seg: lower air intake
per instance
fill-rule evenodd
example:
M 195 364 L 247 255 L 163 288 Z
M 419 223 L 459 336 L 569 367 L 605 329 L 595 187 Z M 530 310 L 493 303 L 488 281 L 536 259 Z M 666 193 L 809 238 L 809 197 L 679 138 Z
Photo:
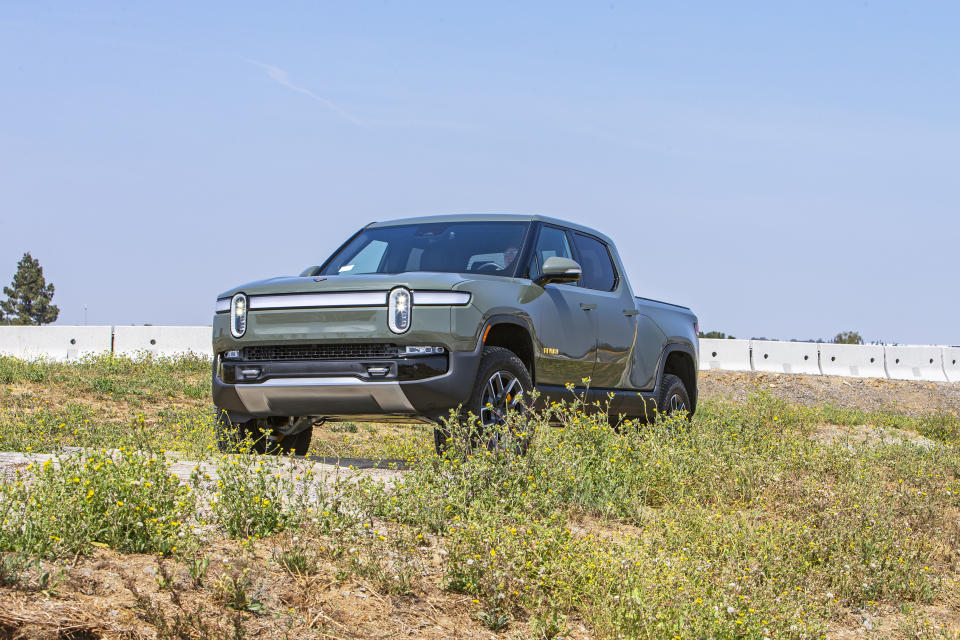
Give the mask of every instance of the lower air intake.
M 396 358 L 399 352 L 397 345 L 385 343 L 369 343 L 365 344 L 316 344 L 294 345 L 264 345 L 244 347 L 241 351 L 242 359 L 249 361 L 285 361 L 308 360 L 361 360 L 383 358 Z

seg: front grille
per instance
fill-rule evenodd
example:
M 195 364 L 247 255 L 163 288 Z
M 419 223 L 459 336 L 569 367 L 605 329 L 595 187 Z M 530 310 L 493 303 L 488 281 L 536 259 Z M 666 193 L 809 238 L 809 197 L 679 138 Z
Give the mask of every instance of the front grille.
M 245 347 L 241 350 L 242 358 L 248 361 L 285 361 L 308 360 L 343 360 L 393 358 L 398 356 L 398 348 L 396 344 L 380 343 L 367 343 L 363 344 L 314 344 L 292 345 L 266 345 Z

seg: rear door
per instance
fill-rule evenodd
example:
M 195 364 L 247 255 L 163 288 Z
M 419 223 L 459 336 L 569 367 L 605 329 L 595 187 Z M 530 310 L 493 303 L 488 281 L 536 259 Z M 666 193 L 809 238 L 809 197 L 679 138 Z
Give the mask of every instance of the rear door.
M 577 231 L 571 233 L 577 260 L 581 266 L 583 273 L 579 284 L 595 318 L 598 332 L 597 360 L 592 379 L 591 387 L 597 389 L 620 389 L 635 388 L 631 381 L 631 359 L 637 331 L 637 314 L 631 291 L 625 279 L 619 274 L 608 246 L 599 238 Z

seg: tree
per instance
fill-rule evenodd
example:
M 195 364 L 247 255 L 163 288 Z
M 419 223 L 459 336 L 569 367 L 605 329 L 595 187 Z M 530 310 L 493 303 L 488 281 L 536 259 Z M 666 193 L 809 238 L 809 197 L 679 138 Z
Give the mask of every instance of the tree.
M 842 331 L 833 338 L 832 342 L 835 344 L 853 344 L 862 345 L 864 342 L 860 334 L 855 331 Z
M 41 265 L 27 252 L 19 262 L 10 287 L 4 287 L 3 292 L 9 299 L 0 303 L 0 315 L 5 315 L 8 323 L 21 325 L 39 325 L 53 323 L 59 315 L 58 306 L 50 304 L 54 293 L 54 285 L 46 283 Z
M 699 331 L 699 338 L 714 339 L 734 339 L 734 336 L 727 336 L 725 333 L 717 331 L 711 331 L 707 332 Z

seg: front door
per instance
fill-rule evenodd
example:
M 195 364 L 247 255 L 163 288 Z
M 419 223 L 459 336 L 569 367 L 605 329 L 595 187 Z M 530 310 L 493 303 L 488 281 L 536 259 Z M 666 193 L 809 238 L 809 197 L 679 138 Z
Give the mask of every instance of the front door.
M 597 324 L 596 301 L 591 293 L 576 285 L 558 284 L 550 284 L 542 288 L 531 284 L 531 314 L 535 319 L 538 342 L 536 358 L 537 385 L 562 386 L 571 383 L 580 388 L 585 386 L 584 379 L 593 377 L 597 353 Z M 539 276 L 539 267 L 547 258 L 555 256 L 575 259 L 568 233 L 561 228 L 544 225 L 540 230 L 536 245 L 531 268 L 531 280 Z

